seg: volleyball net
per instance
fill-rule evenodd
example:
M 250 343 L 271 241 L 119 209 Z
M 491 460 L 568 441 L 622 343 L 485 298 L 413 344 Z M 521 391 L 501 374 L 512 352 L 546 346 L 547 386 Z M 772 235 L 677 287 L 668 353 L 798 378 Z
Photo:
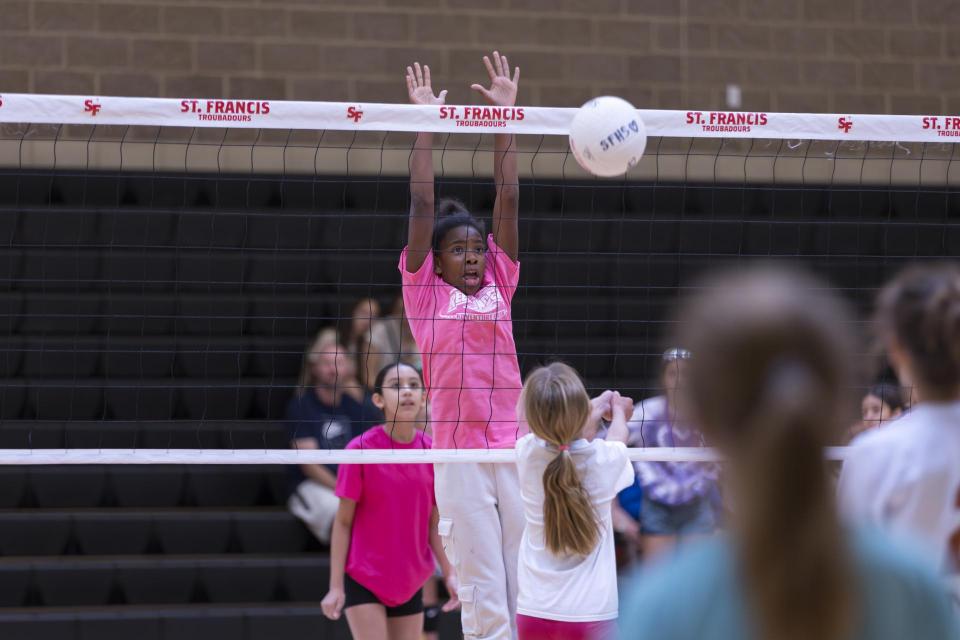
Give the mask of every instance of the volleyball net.
M 2 94 L 0 106 L 0 464 L 292 464 L 362 462 L 513 461 L 511 450 L 356 451 L 292 449 L 289 403 L 309 385 L 309 347 L 323 328 L 362 334 L 351 349 L 381 330 L 389 342 L 404 321 L 395 304 L 400 294 L 399 253 L 405 243 L 413 131 L 434 131 L 437 194 L 458 198 L 483 218 L 493 208 L 493 135 L 502 132 L 519 136 L 521 282 L 513 303 L 514 332 L 522 371 L 552 360 L 564 360 L 579 370 L 591 392 L 614 388 L 638 401 L 660 394 L 659 367 L 670 331 L 672 304 L 705 270 L 752 260 L 797 262 L 818 273 L 861 312 L 858 333 L 867 334 L 866 314 L 880 285 L 908 262 L 960 255 L 958 117 L 639 110 L 650 137 L 644 159 L 620 179 L 597 179 L 583 172 L 569 152 L 565 133 L 575 109 L 294 102 L 267 100 L 160 99 Z M 710 449 L 632 448 L 634 460 L 713 460 Z M 372 383 L 361 363 L 343 384 L 357 390 Z M 857 365 L 866 370 L 870 357 L 864 343 Z

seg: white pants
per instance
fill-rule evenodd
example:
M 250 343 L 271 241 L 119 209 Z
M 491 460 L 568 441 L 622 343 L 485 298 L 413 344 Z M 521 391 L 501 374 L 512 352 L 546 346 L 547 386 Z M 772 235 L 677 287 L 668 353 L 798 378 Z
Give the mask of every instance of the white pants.
M 288 510 L 305 524 L 321 543 L 328 545 L 331 539 L 332 525 L 339 507 L 339 498 L 335 495 L 334 490 L 313 480 L 307 479 L 300 483 L 295 491 L 288 500 Z
M 511 640 L 517 638 L 516 619 L 518 551 L 525 524 L 516 465 L 511 464 L 473 463 L 437 463 L 435 467 L 435 490 L 440 517 L 439 530 L 446 553 L 458 576 L 462 626 L 465 639 Z

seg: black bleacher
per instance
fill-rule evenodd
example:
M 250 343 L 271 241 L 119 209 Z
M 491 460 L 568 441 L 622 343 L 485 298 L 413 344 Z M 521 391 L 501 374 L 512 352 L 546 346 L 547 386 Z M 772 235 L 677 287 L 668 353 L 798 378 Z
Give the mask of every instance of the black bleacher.
M 61 174 L 0 171 L 0 448 L 282 448 L 287 442 L 281 419 L 307 342 L 317 329 L 345 317 L 360 296 L 374 296 L 385 304 L 398 290 L 397 259 L 404 240 L 408 188 L 404 179 L 248 176 Z M 316 605 L 326 589 L 326 553 L 284 508 L 284 470 L 275 466 L 0 467 L 0 638 L 248 638 L 347 638 L 345 624 L 325 621 Z M 515 333 L 523 369 L 560 357 L 580 369 L 592 389 L 613 388 L 644 397 L 670 325 L 667 309 L 693 278 L 721 264 L 760 259 L 801 261 L 825 276 L 863 310 L 883 280 L 910 259 L 960 254 L 960 197 L 950 192 L 884 187 L 642 184 L 537 181 L 522 186 L 521 282 L 514 304 Z M 474 210 L 488 212 L 493 204 L 490 185 L 445 179 L 440 193 L 460 197 Z M 446 618 L 444 638 L 455 637 L 456 616 Z

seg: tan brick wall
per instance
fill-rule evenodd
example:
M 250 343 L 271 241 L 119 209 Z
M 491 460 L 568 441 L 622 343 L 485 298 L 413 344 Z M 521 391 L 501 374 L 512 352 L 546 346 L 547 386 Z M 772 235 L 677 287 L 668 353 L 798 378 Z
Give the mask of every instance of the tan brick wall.
M 522 103 L 573 107 L 594 94 L 617 93 L 642 107 L 724 109 L 726 84 L 741 85 L 744 110 L 929 113 L 960 113 L 960 1 L 952 0 L 134 0 L 3 0 L 0 4 L 0 91 L 191 97 L 223 96 L 279 99 L 404 101 L 402 71 L 414 58 L 433 66 L 435 83 L 450 90 L 450 102 L 473 102 L 469 84 L 485 77 L 478 58 L 487 48 L 498 47 L 522 68 Z

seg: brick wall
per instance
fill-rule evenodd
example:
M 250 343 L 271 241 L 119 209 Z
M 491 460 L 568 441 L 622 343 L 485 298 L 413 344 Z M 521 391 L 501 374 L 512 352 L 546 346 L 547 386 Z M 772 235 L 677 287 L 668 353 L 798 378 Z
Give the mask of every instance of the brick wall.
M 592 95 L 612 92 L 642 107 L 723 109 L 726 84 L 742 86 L 744 110 L 930 113 L 960 113 L 960 3 L 953 0 L 384 0 L 4 0 L 0 6 L 0 91 L 191 97 L 223 96 L 279 99 L 405 101 L 402 70 L 414 58 L 433 66 L 435 83 L 450 90 L 450 102 L 473 102 L 469 84 L 485 77 L 478 57 L 487 49 L 498 46 L 523 70 L 521 103 L 574 107 Z

